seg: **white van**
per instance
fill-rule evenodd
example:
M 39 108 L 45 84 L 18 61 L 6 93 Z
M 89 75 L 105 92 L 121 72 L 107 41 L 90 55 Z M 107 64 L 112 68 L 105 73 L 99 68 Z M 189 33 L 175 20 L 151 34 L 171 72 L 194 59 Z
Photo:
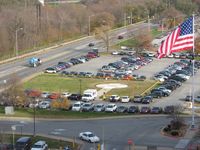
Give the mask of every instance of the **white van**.
M 97 95 L 97 90 L 95 89 L 88 89 L 83 92 L 82 101 L 87 102 L 91 101 L 96 99 Z

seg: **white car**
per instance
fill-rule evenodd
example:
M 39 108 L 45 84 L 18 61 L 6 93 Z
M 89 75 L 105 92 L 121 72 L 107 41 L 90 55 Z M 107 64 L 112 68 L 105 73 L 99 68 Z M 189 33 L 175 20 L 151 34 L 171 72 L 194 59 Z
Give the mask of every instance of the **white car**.
M 95 143 L 100 141 L 100 138 L 91 132 L 87 131 L 88 132 L 82 132 L 79 134 L 79 138 L 82 140 L 83 140 L 87 141 L 91 143 Z
M 129 96 L 122 96 L 121 98 L 121 102 L 124 103 L 128 103 L 130 100 Z
M 114 51 L 110 54 L 114 55 L 118 55 L 120 53 L 118 51 Z
M 115 104 L 108 104 L 105 109 L 105 112 L 115 112 L 117 108 L 117 105 Z
M 48 101 L 43 101 L 39 103 L 38 107 L 44 109 L 50 108 L 50 102 Z
M 42 92 L 41 95 L 42 98 L 46 98 L 51 94 L 48 92 Z
M 56 69 L 50 67 L 50 68 L 45 69 L 45 73 L 56 73 L 57 72 Z
M 63 92 L 62 94 L 61 92 L 61 97 L 63 98 L 67 98 L 72 94 L 68 92 Z
M 77 102 L 75 103 L 74 103 L 72 107 L 72 111 L 81 111 L 84 103 L 82 102 Z
M 32 147 L 31 150 L 47 150 L 48 148 L 48 146 L 45 141 L 40 141 L 36 142 Z

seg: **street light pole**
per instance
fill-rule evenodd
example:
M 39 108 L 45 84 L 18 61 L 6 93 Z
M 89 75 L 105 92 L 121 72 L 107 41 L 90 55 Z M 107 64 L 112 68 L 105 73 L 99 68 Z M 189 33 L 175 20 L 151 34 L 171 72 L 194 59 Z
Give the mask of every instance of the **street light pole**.
M 36 130 L 35 121 L 35 104 L 36 106 L 35 101 L 35 96 L 34 99 L 34 110 L 33 123 L 34 128 L 33 131 L 33 136 L 35 137 Z
M 80 90 L 79 88 L 80 91 L 80 95 L 82 91 L 82 82 L 81 84 L 82 80 L 80 78 L 79 80 L 80 84 Z
M 15 145 L 14 147 L 15 143 L 15 133 L 16 127 L 17 126 L 13 125 L 11 127 L 13 134 L 13 150 L 15 150 Z
M 18 28 L 17 30 L 16 28 L 15 35 L 15 56 L 18 56 L 18 32 L 21 30 L 23 30 L 23 28 Z

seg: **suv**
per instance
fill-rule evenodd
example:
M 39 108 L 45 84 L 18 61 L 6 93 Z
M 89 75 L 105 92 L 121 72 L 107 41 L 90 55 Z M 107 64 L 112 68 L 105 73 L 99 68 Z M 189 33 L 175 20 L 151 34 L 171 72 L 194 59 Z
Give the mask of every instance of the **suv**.
M 20 137 L 16 142 L 15 149 L 18 150 L 30 150 L 31 148 L 31 138 L 29 137 Z
M 70 100 L 77 100 L 75 101 L 81 100 L 82 97 L 81 94 L 72 94 L 67 98 Z
M 120 101 L 120 97 L 117 95 L 111 95 L 109 99 L 111 103 L 112 102 L 115 102 Z
M 48 148 L 48 146 L 45 141 L 40 141 L 36 142 L 32 147 L 31 150 L 47 150 Z

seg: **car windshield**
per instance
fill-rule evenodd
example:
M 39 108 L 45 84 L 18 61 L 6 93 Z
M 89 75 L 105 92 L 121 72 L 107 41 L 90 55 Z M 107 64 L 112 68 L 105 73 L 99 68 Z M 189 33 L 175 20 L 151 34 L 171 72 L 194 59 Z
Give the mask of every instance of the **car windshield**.
M 122 96 L 123 99 L 127 99 L 129 97 L 127 96 Z
M 88 137 L 94 137 L 94 135 L 92 134 L 88 134 Z
M 96 108 L 102 108 L 102 105 L 97 105 Z
M 32 147 L 35 148 L 42 148 L 42 145 L 36 145 L 36 144 Z
M 79 107 L 81 105 L 79 104 L 74 104 L 74 107 Z
M 116 98 L 118 96 L 113 96 L 115 95 L 111 96 L 111 98 Z
M 84 107 L 89 107 L 91 105 L 89 104 L 84 104 Z
M 106 106 L 109 108 L 113 108 L 115 106 L 111 105 Z
M 89 94 L 84 94 L 83 97 L 91 97 L 91 95 Z

